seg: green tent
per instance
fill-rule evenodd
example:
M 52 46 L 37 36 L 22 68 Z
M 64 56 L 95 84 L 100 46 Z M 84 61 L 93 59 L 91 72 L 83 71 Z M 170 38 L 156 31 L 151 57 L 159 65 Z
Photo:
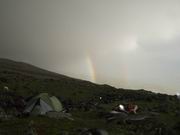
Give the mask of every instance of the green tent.
M 50 97 L 48 93 L 42 93 L 32 98 L 27 104 L 24 112 L 26 113 L 30 113 L 36 115 L 43 115 L 47 113 L 48 112 L 52 111 L 59 112 L 63 110 L 63 108 L 61 102 L 54 96 Z
M 54 96 L 50 97 L 50 99 L 52 103 L 53 109 L 58 112 L 62 111 L 62 105 L 58 99 Z

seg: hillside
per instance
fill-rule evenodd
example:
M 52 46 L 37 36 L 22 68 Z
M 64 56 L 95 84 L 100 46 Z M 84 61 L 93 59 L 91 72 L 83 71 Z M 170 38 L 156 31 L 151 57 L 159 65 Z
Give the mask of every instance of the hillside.
M 170 135 L 179 135 L 180 131 L 179 129 L 180 117 L 180 102 L 177 96 L 173 96 L 142 90 L 117 89 L 107 85 L 99 85 L 87 81 L 76 79 L 48 71 L 25 63 L 4 59 L 0 59 L 0 89 L 3 89 L 4 86 L 8 86 L 13 92 L 26 98 L 42 92 L 48 92 L 49 94 L 57 96 L 62 102 L 65 109 L 68 109 L 75 121 L 70 121 L 66 119 L 59 120 L 36 116 L 37 117 L 17 118 L 7 121 L 0 121 L 0 134 L 5 135 L 12 135 L 10 134 L 18 135 L 24 133 L 28 126 L 29 122 L 33 120 L 35 123 L 35 128 L 39 135 L 64 135 L 62 132 L 69 133 L 65 135 L 86 135 L 88 134 L 79 134 L 75 132 L 79 129 L 86 128 L 96 128 L 105 129 L 111 135 Z M 114 121 L 108 121 L 109 113 L 113 108 L 120 104 L 127 104 L 129 103 L 133 103 L 139 106 L 137 114 L 131 114 L 127 117 L 125 119 L 116 115 L 112 117 Z M 140 119 L 148 116 L 148 119 Z
M 35 93 L 44 92 L 46 92 L 54 94 L 61 96 L 61 95 L 66 96 L 70 96 L 75 94 L 73 93 L 78 93 L 83 96 L 87 92 L 88 96 L 91 92 L 93 93 L 95 89 L 100 91 L 103 90 L 115 89 L 115 88 L 105 85 L 97 85 L 90 82 L 72 78 L 45 70 L 22 62 L 16 62 L 11 60 L 5 59 L 0 59 L 0 87 L 6 86 L 22 95 L 27 95 Z
M 2 88 L 7 85 L 10 89 L 15 91 L 19 94 L 23 96 L 30 96 L 30 95 L 39 93 L 43 92 L 47 92 L 51 94 L 56 94 L 54 95 L 66 98 L 77 99 L 77 100 L 86 99 L 95 95 L 112 95 L 108 97 L 111 98 L 118 98 L 119 94 L 123 95 L 125 93 L 129 95 L 131 95 L 135 97 L 137 97 L 133 95 L 154 95 L 156 94 L 148 91 L 140 90 L 134 90 L 122 89 L 117 89 L 111 86 L 107 85 L 100 85 L 96 84 L 83 80 L 81 80 L 62 75 L 55 73 L 36 67 L 32 65 L 21 62 L 18 62 L 6 59 L 0 59 L 0 87 Z M 145 97 L 143 96 L 138 96 L 141 97 Z
M 118 89 L 111 86 L 105 84 L 103 85 L 95 84 L 88 81 L 76 79 L 63 75 L 51 72 L 37 67 L 26 63 L 13 61 L 12 60 L 4 59 L 0 58 L 0 86 L 1 90 L 4 86 L 7 86 L 12 90 L 23 96 L 30 96 L 38 93 L 45 92 L 56 95 L 56 96 L 64 98 L 69 98 L 73 100 L 78 100 L 78 101 L 94 97 L 95 96 L 105 96 L 110 100 L 115 100 L 120 98 L 124 98 L 127 100 L 132 98 L 133 96 L 133 99 L 143 99 L 148 98 L 146 99 L 152 100 L 152 98 L 162 97 L 164 98 L 171 97 L 175 97 L 173 96 L 169 96 L 165 94 L 156 94 L 152 92 L 143 90 L 132 90 L 120 88 Z
M 12 60 L 1 58 L 0 59 L 0 71 L 10 71 L 8 72 L 18 73 L 24 75 L 33 76 L 37 78 L 55 78 L 53 79 L 62 78 L 69 78 L 67 77 L 66 76 L 51 72 L 37 67 L 23 62 L 17 62 Z

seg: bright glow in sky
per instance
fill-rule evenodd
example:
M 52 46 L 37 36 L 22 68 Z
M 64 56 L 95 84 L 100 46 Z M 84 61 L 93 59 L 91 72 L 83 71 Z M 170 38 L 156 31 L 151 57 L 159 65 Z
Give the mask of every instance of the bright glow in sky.
M 122 40 L 123 41 L 119 43 L 120 48 L 121 46 L 120 50 L 121 50 L 128 53 L 132 51 L 136 51 L 138 49 L 138 45 L 137 40 L 135 37 L 126 37 L 126 38 Z
M 142 88 L 158 92 L 173 94 L 180 92 L 180 52 L 180 0 L 90 0 L 13 0 L 0 0 L 0 57 L 10 58 L 15 60 L 27 62 L 43 68 L 73 77 L 87 80 L 98 83 L 106 83 L 118 87 L 140 89 Z

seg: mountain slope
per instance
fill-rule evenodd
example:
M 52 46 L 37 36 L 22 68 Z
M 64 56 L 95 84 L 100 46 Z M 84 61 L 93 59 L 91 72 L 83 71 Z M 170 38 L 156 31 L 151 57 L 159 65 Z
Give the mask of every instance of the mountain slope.
M 51 72 L 37 67 L 23 62 L 16 62 L 12 60 L 0 58 L 0 71 L 9 71 L 13 72 L 20 73 L 32 76 L 40 77 L 55 78 L 65 78 L 66 76 Z
M 160 95 L 160 97 L 162 96 L 165 100 L 167 96 L 165 93 L 164 95 L 160 94 L 156 94 L 148 91 L 142 90 L 117 89 L 108 85 L 100 85 L 92 83 L 87 81 L 76 79 L 55 73 L 36 67 L 32 65 L 21 62 L 16 62 L 11 60 L 5 59 L 0 59 L 0 89 L 3 89 L 4 86 L 8 86 L 10 89 L 15 91 L 19 94 L 24 96 L 28 96 L 36 94 L 42 92 L 47 92 L 55 95 L 62 98 L 68 98 L 74 100 L 82 100 L 100 96 L 103 96 L 110 101 L 113 100 L 117 100 L 125 98 L 128 100 L 128 99 L 132 100 L 132 98 L 137 100 L 138 99 L 147 99 L 151 100 L 151 98 L 155 98 Z
M 114 90 L 116 89 L 112 87 L 107 85 L 97 85 L 90 82 L 72 78 L 45 70 L 34 66 L 32 65 L 21 62 L 18 62 L 6 59 L 0 59 L 0 87 L 3 88 L 3 86 L 7 86 L 11 89 L 23 95 L 29 95 L 41 92 L 46 92 L 50 93 L 55 94 L 58 96 L 69 97 L 73 97 L 77 99 L 82 97 L 86 98 L 99 91 L 99 92 L 104 91 Z

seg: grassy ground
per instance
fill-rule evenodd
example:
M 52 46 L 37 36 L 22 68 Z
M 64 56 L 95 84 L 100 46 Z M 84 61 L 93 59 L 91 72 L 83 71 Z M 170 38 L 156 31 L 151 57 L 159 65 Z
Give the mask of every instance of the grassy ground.
M 104 129 L 108 131 L 110 135 L 142 135 L 146 134 L 147 135 L 156 135 L 157 133 L 156 128 L 169 128 L 169 130 L 173 130 L 173 126 L 177 124 L 176 123 L 180 121 L 180 117 L 175 116 L 173 113 L 160 113 L 160 115 L 156 118 L 152 120 L 148 121 L 149 120 L 138 123 L 127 124 L 123 123 L 117 124 L 116 122 L 108 123 L 106 121 L 104 117 L 100 117 L 99 115 L 99 111 L 95 110 L 85 112 L 80 110 L 76 110 L 71 112 L 73 116 L 74 120 L 75 121 L 73 121 L 66 119 L 60 119 L 60 120 L 49 118 L 42 116 L 31 117 L 25 118 L 16 118 L 12 120 L 6 121 L 1 121 L 0 124 L 0 133 L 3 135 L 24 135 L 24 134 L 28 128 L 30 122 L 33 121 L 34 123 L 33 127 L 34 127 L 38 134 L 39 135 L 60 135 L 62 131 L 66 132 L 67 131 L 71 135 L 78 135 L 77 131 L 75 130 L 82 128 L 97 128 Z M 106 105 L 105 104 L 101 106 L 108 107 L 104 110 L 110 110 L 108 109 L 112 107 L 112 104 Z M 140 101 L 138 105 L 142 106 L 146 104 L 151 105 L 145 102 L 140 104 Z M 167 135 L 164 132 L 163 135 Z M 169 132 L 168 130 L 167 133 Z

